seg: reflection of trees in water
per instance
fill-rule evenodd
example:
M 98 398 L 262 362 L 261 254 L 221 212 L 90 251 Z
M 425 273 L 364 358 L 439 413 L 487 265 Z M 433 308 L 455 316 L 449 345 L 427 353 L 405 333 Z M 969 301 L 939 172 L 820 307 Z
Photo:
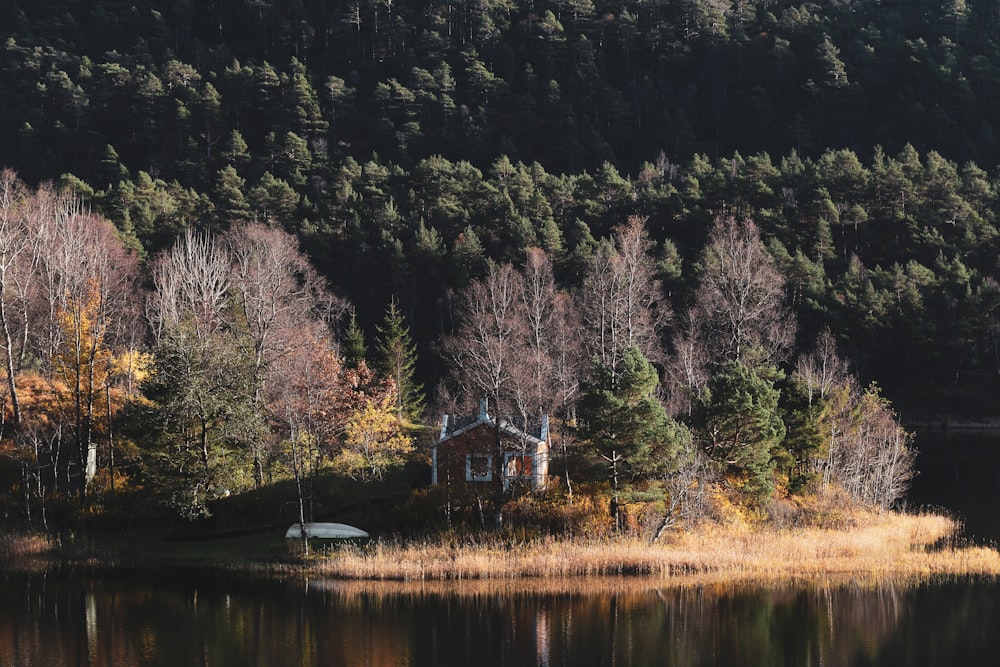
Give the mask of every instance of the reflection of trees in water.
M 707 661 L 718 664 L 766 664 L 778 658 L 788 664 L 848 664 L 862 650 L 872 656 L 897 626 L 901 616 L 901 593 L 892 584 L 873 588 L 825 587 L 774 589 L 734 589 L 728 586 L 706 587 L 657 592 L 664 619 L 662 635 L 670 638 L 670 664 L 699 664 Z
M 826 657 L 831 664 L 841 664 L 860 652 L 874 659 L 888 638 L 899 625 L 905 608 L 904 602 L 906 594 L 893 585 L 889 584 L 865 590 L 857 589 L 841 589 L 825 592 L 825 605 L 828 611 L 831 637 L 830 648 L 832 653 Z
M 186 574 L 155 583 L 142 578 L 69 580 L 46 575 L 0 579 L 0 664 L 53 664 L 125 665 L 148 664 L 444 665 L 655 664 L 847 664 L 858 661 L 882 662 L 904 623 L 923 628 L 924 619 L 978 607 L 972 596 L 985 594 L 972 587 L 906 589 L 901 586 L 812 586 L 766 589 L 715 584 L 670 589 L 640 578 L 568 582 L 571 587 L 559 591 L 551 581 L 511 580 L 498 585 L 463 582 L 452 586 L 410 587 L 343 582 L 311 584 L 211 577 L 193 581 Z M 997 620 L 981 613 L 983 623 Z
M 565 591 L 532 592 L 534 582 L 522 580 L 499 584 L 472 582 L 453 585 L 452 594 L 444 593 L 446 586 L 379 587 L 380 593 L 361 592 L 366 584 L 333 583 L 326 593 L 341 603 L 354 604 L 371 596 L 395 599 L 395 604 L 428 610 L 414 638 L 417 655 L 458 660 L 478 659 L 479 665 L 569 662 L 573 664 L 766 664 L 778 659 L 789 664 L 848 664 L 862 652 L 871 659 L 900 623 L 906 591 L 889 583 L 871 587 L 848 586 L 769 589 L 715 585 L 663 589 L 640 585 L 602 585 L 603 591 L 584 594 Z M 451 619 L 462 619 L 463 628 L 449 627 Z M 457 646 L 465 643 L 479 648 L 467 651 Z

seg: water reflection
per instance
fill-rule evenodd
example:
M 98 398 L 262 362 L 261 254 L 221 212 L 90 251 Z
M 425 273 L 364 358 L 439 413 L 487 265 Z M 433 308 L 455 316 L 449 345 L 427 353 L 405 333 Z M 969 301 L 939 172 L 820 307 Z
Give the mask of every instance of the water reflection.
M 498 665 L 867 665 L 988 664 L 1000 649 L 1000 641 L 992 630 L 1000 619 L 997 583 L 952 582 L 910 587 L 899 585 L 816 584 L 774 589 L 709 584 L 669 587 L 660 582 L 613 579 L 576 582 L 571 589 L 552 582 L 518 582 L 412 586 L 322 581 L 275 581 L 180 571 L 155 575 L 71 576 L 60 574 L 0 574 L 0 665 L 215 665 Z
M 1000 522 L 997 517 L 1000 510 L 1000 468 L 997 464 L 1000 451 L 1000 434 L 995 431 L 986 432 L 952 431 L 921 431 L 917 437 L 916 446 L 919 452 L 917 464 L 920 473 L 914 480 L 907 498 L 911 507 L 932 506 L 946 508 L 964 521 L 966 535 L 975 541 L 993 543 L 1000 541 Z

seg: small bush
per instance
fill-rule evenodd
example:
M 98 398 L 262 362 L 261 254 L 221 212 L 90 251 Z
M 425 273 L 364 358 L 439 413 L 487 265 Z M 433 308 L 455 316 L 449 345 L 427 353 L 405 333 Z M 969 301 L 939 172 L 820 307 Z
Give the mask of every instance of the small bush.
M 558 535 L 567 537 L 608 535 L 611 531 L 611 518 L 608 510 L 607 499 L 603 494 L 588 490 L 575 493 L 571 500 L 562 489 L 542 494 L 529 494 L 510 501 L 505 507 L 505 514 L 508 524 L 532 531 L 539 535 Z
M 846 493 L 836 488 L 832 488 L 820 493 L 802 496 L 791 496 L 773 501 L 769 509 L 769 519 L 777 528 L 792 527 L 807 527 L 829 529 L 846 529 L 856 526 L 863 516 L 867 516 L 862 507 Z

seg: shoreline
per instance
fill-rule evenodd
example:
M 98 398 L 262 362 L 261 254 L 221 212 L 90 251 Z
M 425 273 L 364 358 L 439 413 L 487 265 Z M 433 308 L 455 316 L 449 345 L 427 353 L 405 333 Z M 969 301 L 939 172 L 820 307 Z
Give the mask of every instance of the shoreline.
M 750 528 L 728 525 L 713 525 L 675 534 L 662 545 L 627 538 L 567 541 L 553 538 L 517 544 L 443 544 L 430 541 L 414 544 L 375 544 L 370 547 L 348 547 L 306 569 L 311 575 L 343 580 L 416 582 L 530 579 L 534 581 L 583 577 L 628 576 L 654 577 L 664 581 L 707 580 L 776 582 L 829 577 L 929 579 L 940 577 L 971 576 L 1000 577 L 1000 553 L 995 548 L 961 544 L 958 537 L 959 523 L 942 515 L 911 515 L 892 513 L 870 517 L 857 525 L 838 528 Z
M 932 417 L 922 417 L 904 421 L 907 427 L 917 429 L 918 432 L 925 432 L 938 434 L 951 432 L 960 433 L 995 433 L 1000 430 L 1000 420 L 960 420 L 936 419 Z
M 19 554 L 10 547 L 0 550 L 0 570 L 11 572 L 61 567 L 98 571 L 191 568 L 250 575 L 290 577 L 327 581 L 341 589 L 467 587 L 575 588 L 586 581 L 633 579 L 665 585 L 686 585 L 755 583 L 773 585 L 826 581 L 862 582 L 901 581 L 914 583 L 957 577 L 1000 578 L 1000 552 L 997 548 L 963 543 L 958 521 L 939 514 L 868 514 L 837 528 L 726 525 L 714 524 L 672 534 L 660 545 L 630 537 L 506 539 L 492 536 L 449 535 L 412 542 L 376 541 L 369 544 L 319 545 L 310 557 L 292 555 L 293 544 L 274 541 L 270 535 L 186 545 L 170 553 L 151 540 L 130 549 L 96 540 L 88 545 L 47 545 L 42 538 L 22 538 L 26 546 Z M 244 546 L 252 539 L 269 540 L 271 555 L 256 553 Z M 284 547 L 283 555 L 272 550 Z

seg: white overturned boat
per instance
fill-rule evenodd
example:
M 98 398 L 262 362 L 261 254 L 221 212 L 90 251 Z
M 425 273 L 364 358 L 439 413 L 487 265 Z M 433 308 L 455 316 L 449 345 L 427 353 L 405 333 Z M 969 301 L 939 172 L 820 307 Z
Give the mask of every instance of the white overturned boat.
M 336 523 L 309 522 L 304 524 L 306 538 L 335 539 L 364 538 L 369 537 L 368 533 L 358 528 L 346 524 Z M 301 539 L 303 524 L 295 523 L 286 531 L 286 539 Z

